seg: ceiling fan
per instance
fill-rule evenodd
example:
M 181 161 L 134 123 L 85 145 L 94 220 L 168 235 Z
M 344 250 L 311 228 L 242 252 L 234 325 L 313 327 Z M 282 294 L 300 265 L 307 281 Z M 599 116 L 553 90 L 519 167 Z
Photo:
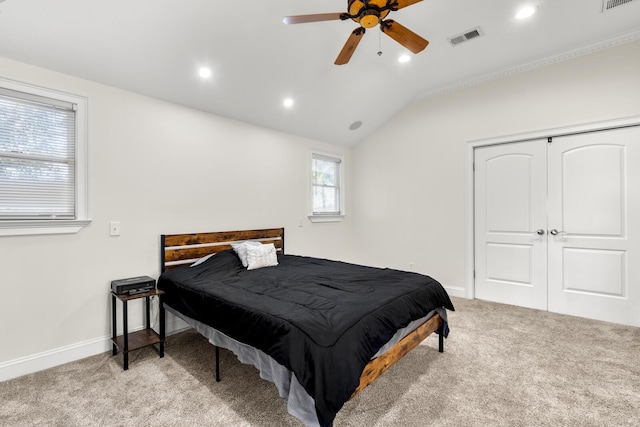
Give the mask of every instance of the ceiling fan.
M 385 19 L 389 13 L 422 1 L 423 0 L 348 0 L 348 13 L 328 13 L 304 15 L 288 16 L 283 19 L 284 24 L 296 24 L 323 21 L 350 19 L 361 25 L 353 31 L 336 59 L 335 64 L 340 65 L 348 63 L 366 30 L 379 25 L 381 31 L 415 54 L 425 49 L 429 42 L 420 36 L 393 20 Z

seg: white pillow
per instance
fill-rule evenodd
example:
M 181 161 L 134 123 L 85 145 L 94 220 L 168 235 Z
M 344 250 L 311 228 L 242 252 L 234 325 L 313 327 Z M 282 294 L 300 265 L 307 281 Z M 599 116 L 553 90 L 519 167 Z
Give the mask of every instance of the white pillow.
M 205 256 L 197 260 L 197 261 L 190 265 L 190 267 L 193 267 L 203 263 L 204 262 L 216 254 L 217 253 L 212 253 L 210 254 Z
M 278 265 L 276 250 L 274 244 L 270 243 L 257 246 L 247 246 L 247 257 L 248 265 L 247 270 L 251 270 L 265 267 L 276 266 Z
M 240 243 L 232 243 L 231 245 L 234 250 L 237 254 L 241 261 L 243 266 L 246 268 L 248 266 L 247 259 L 247 246 L 261 246 L 262 244 L 257 241 L 247 241 Z

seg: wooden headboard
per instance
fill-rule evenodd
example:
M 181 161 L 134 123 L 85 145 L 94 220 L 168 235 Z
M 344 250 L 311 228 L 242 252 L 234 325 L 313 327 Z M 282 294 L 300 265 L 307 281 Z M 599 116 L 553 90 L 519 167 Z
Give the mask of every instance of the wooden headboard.
M 161 235 L 161 271 L 163 272 L 174 267 L 191 264 L 200 258 L 209 254 L 231 249 L 231 243 L 235 243 L 250 240 L 256 240 L 266 244 L 273 243 L 279 253 L 284 253 L 284 228 L 275 228 L 271 229 L 249 230 L 184 234 Z

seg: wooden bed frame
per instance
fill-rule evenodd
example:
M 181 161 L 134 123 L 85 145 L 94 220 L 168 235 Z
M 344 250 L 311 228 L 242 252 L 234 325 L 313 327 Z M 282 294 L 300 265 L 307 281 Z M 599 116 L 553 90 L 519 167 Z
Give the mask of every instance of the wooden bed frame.
M 231 249 L 231 243 L 237 243 L 249 240 L 256 240 L 266 243 L 273 243 L 278 251 L 284 254 L 284 228 L 272 228 L 274 229 L 249 230 L 187 234 L 161 235 L 161 267 L 163 271 L 183 265 L 188 265 L 209 254 Z M 369 362 L 365 367 L 361 376 L 359 385 L 351 397 L 352 398 L 370 384 L 427 337 L 438 330 L 439 334 L 439 352 L 443 352 L 443 320 L 440 315 L 436 313 L 385 353 Z M 216 378 L 219 382 L 218 350 L 216 346 Z

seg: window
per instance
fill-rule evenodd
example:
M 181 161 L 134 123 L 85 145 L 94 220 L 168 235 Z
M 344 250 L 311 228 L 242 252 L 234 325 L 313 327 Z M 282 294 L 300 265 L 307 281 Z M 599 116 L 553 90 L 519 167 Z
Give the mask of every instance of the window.
M 7 80 L 0 80 L 0 235 L 67 233 L 75 232 L 88 223 L 86 184 L 86 99 Z
M 340 157 L 317 152 L 312 152 L 311 161 L 311 213 L 309 217 L 313 221 L 340 221 L 344 215 L 343 200 L 343 159 Z

